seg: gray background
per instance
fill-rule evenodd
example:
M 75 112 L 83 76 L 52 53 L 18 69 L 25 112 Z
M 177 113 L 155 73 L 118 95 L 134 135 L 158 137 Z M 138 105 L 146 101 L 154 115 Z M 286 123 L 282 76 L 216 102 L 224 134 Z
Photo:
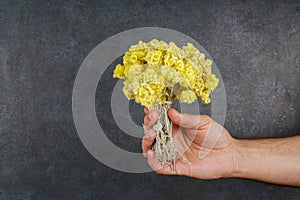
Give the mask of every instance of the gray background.
M 300 6 L 298 1 L 199 1 L 50 1 L 6 1 L 0 0 L 0 56 L 1 60 L 0 81 L 0 199 L 172 199 L 300 199 L 300 190 L 297 188 L 273 185 L 250 180 L 238 179 L 198 180 L 186 177 L 164 176 L 153 173 L 139 174 L 128 174 L 111 169 L 103 165 L 91 156 L 83 146 L 75 130 L 71 109 L 71 101 L 72 89 L 76 74 L 82 61 L 93 48 L 108 37 L 131 28 L 150 26 L 158 26 L 172 29 L 185 33 L 199 42 L 213 57 L 222 75 L 227 93 L 228 107 L 225 126 L 234 137 L 245 138 L 280 137 L 300 134 L 300 112 L 299 21 Z M 111 85 L 116 82 L 111 78 L 106 78 L 106 86 L 96 93 L 96 106 L 99 120 L 110 139 L 124 149 L 140 152 L 140 140 L 125 135 L 117 128 L 112 120 L 109 106 L 110 100 L 105 94 L 111 94 Z M 136 123 L 141 124 L 143 116 L 142 108 L 131 102 L 130 111 Z M 114 62 L 107 71 L 108 76 L 112 71 Z

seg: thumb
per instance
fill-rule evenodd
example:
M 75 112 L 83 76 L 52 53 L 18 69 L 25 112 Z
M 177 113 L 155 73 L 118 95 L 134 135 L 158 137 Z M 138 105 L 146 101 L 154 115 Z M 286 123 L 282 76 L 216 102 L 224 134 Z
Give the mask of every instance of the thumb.
M 206 115 L 193 115 L 185 113 L 181 113 L 176 110 L 172 108 L 171 108 L 168 110 L 168 114 L 172 122 L 182 127 L 188 128 L 192 128 L 197 129 L 204 125 L 206 125 L 210 123 L 212 121 L 210 117 Z

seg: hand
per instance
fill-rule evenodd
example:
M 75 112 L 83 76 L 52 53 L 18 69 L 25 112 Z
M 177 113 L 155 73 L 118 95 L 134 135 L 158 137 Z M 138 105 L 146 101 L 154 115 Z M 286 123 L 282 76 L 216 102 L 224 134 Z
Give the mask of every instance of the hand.
M 204 115 L 193 115 L 177 112 L 174 108 L 169 109 L 168 114 L 173 124 L 173 136 L 176 148 L 192 164 L 190 165 L 179 158 L 176 161 L 176 171 L 172 171 L 169 166 L 161 166 L 156 159 L 155 152 L 151 150 L 152 145 L 155 139 L 156 133 L 152 127 L 157 120 L 159 115 L 157 111 L 153 110 L 149 111 L 146 107 L 144 110 L 146 114 L 144 121 L 145 135 L 142 141 L 142 147 L 144 156 L 148 158 L 148 163 L 158 174 L 181 175 L 204 179 L 213 179 L 223 177 L 231 177 L 234 171 L 234 152 L 236 141 L 235 139 L 231 137 L 227 130 L 208 116 Z

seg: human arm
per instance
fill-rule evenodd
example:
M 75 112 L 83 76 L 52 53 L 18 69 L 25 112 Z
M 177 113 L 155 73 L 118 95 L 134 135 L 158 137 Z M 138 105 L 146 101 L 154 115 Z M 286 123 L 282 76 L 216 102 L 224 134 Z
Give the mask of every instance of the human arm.
M 145 130 L 145 136 L 142 143 L 144 155 L 148 157 L 148 163 L 157 173 L 164 174 L 172 174 L 189 176 L 202 179 L 212 179 L 224 177 L 249 178 L 272 183 L 300 186 L 300 136 L 276 139 L 240 140 L 232 138 L 227 130 L 207 116 L 183 114 L 178 112 L 174 109 L 170 109 L 168 114 L 173 123 L 173 132 L 177 137 L 173 140 L 177 142 L 176 147 L 184 145 L 188 147 L 185 152 L 182 152 L 187 159 L 193 164 L 189 165 L 179 159 L 176 162 L 177 170 L 173 171 L 168 167 L 159 165 L 155 159 L 155 152 L 150 150 L 155 138 L 155 132 L 152 128 L 158 116 L 158 112 L 145 110 L 146 115 L 144 120 Z M 207 137 L 217 142 L 212 146 L 207 147 L 204 141 Z M 200 157 L 203 151 L 209 152 L 205 157 Z M 150 112 L 153 116 L 151 119 L 149 116 Z M 192 141 L 186 144 L 188 140 Z
M 294 137 L 266 139 L 260 139 L 236 140 L 234 160 L 235 160 L 235 169 L 232 177 L 253 179 L 277 184 L 291 185 L 300 187 L 300 136 L 294 136 Z

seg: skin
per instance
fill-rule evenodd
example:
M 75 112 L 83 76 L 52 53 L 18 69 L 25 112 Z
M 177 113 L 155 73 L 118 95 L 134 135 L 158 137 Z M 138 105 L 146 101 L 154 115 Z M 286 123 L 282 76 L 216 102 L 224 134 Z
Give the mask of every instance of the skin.
M 144 108 L 146 115 L 144 119 L 144 125 L 145 135 L 142 140 L 142 147 L 144 155 L 148 159 L 148 163 L 158 174 L 175 175 L 180 175 L 203 179 L 211 179 L 232 177 L 253 179 L 272 183 L 296 186 L 300 187 L 300 136 L 276 139 L 240 140 L 233 138 L 225 128 L 212 120 L 209 116 L 203 115 L 193 115 L 177 112 L 174 108 L 169 109 L 168 114 L 173 124 L 173 136 L 176 147 L 191 164 L 189 164 L 180 159 L 176 159 L 176 171 L 172 170 L 170 166 L 162 166 L 156 161 L 155 152 L 151 150 L 152 145 L 155 140 L 156 133 L 152 127 L 156 122 L 158 118 L 158 112 Z

